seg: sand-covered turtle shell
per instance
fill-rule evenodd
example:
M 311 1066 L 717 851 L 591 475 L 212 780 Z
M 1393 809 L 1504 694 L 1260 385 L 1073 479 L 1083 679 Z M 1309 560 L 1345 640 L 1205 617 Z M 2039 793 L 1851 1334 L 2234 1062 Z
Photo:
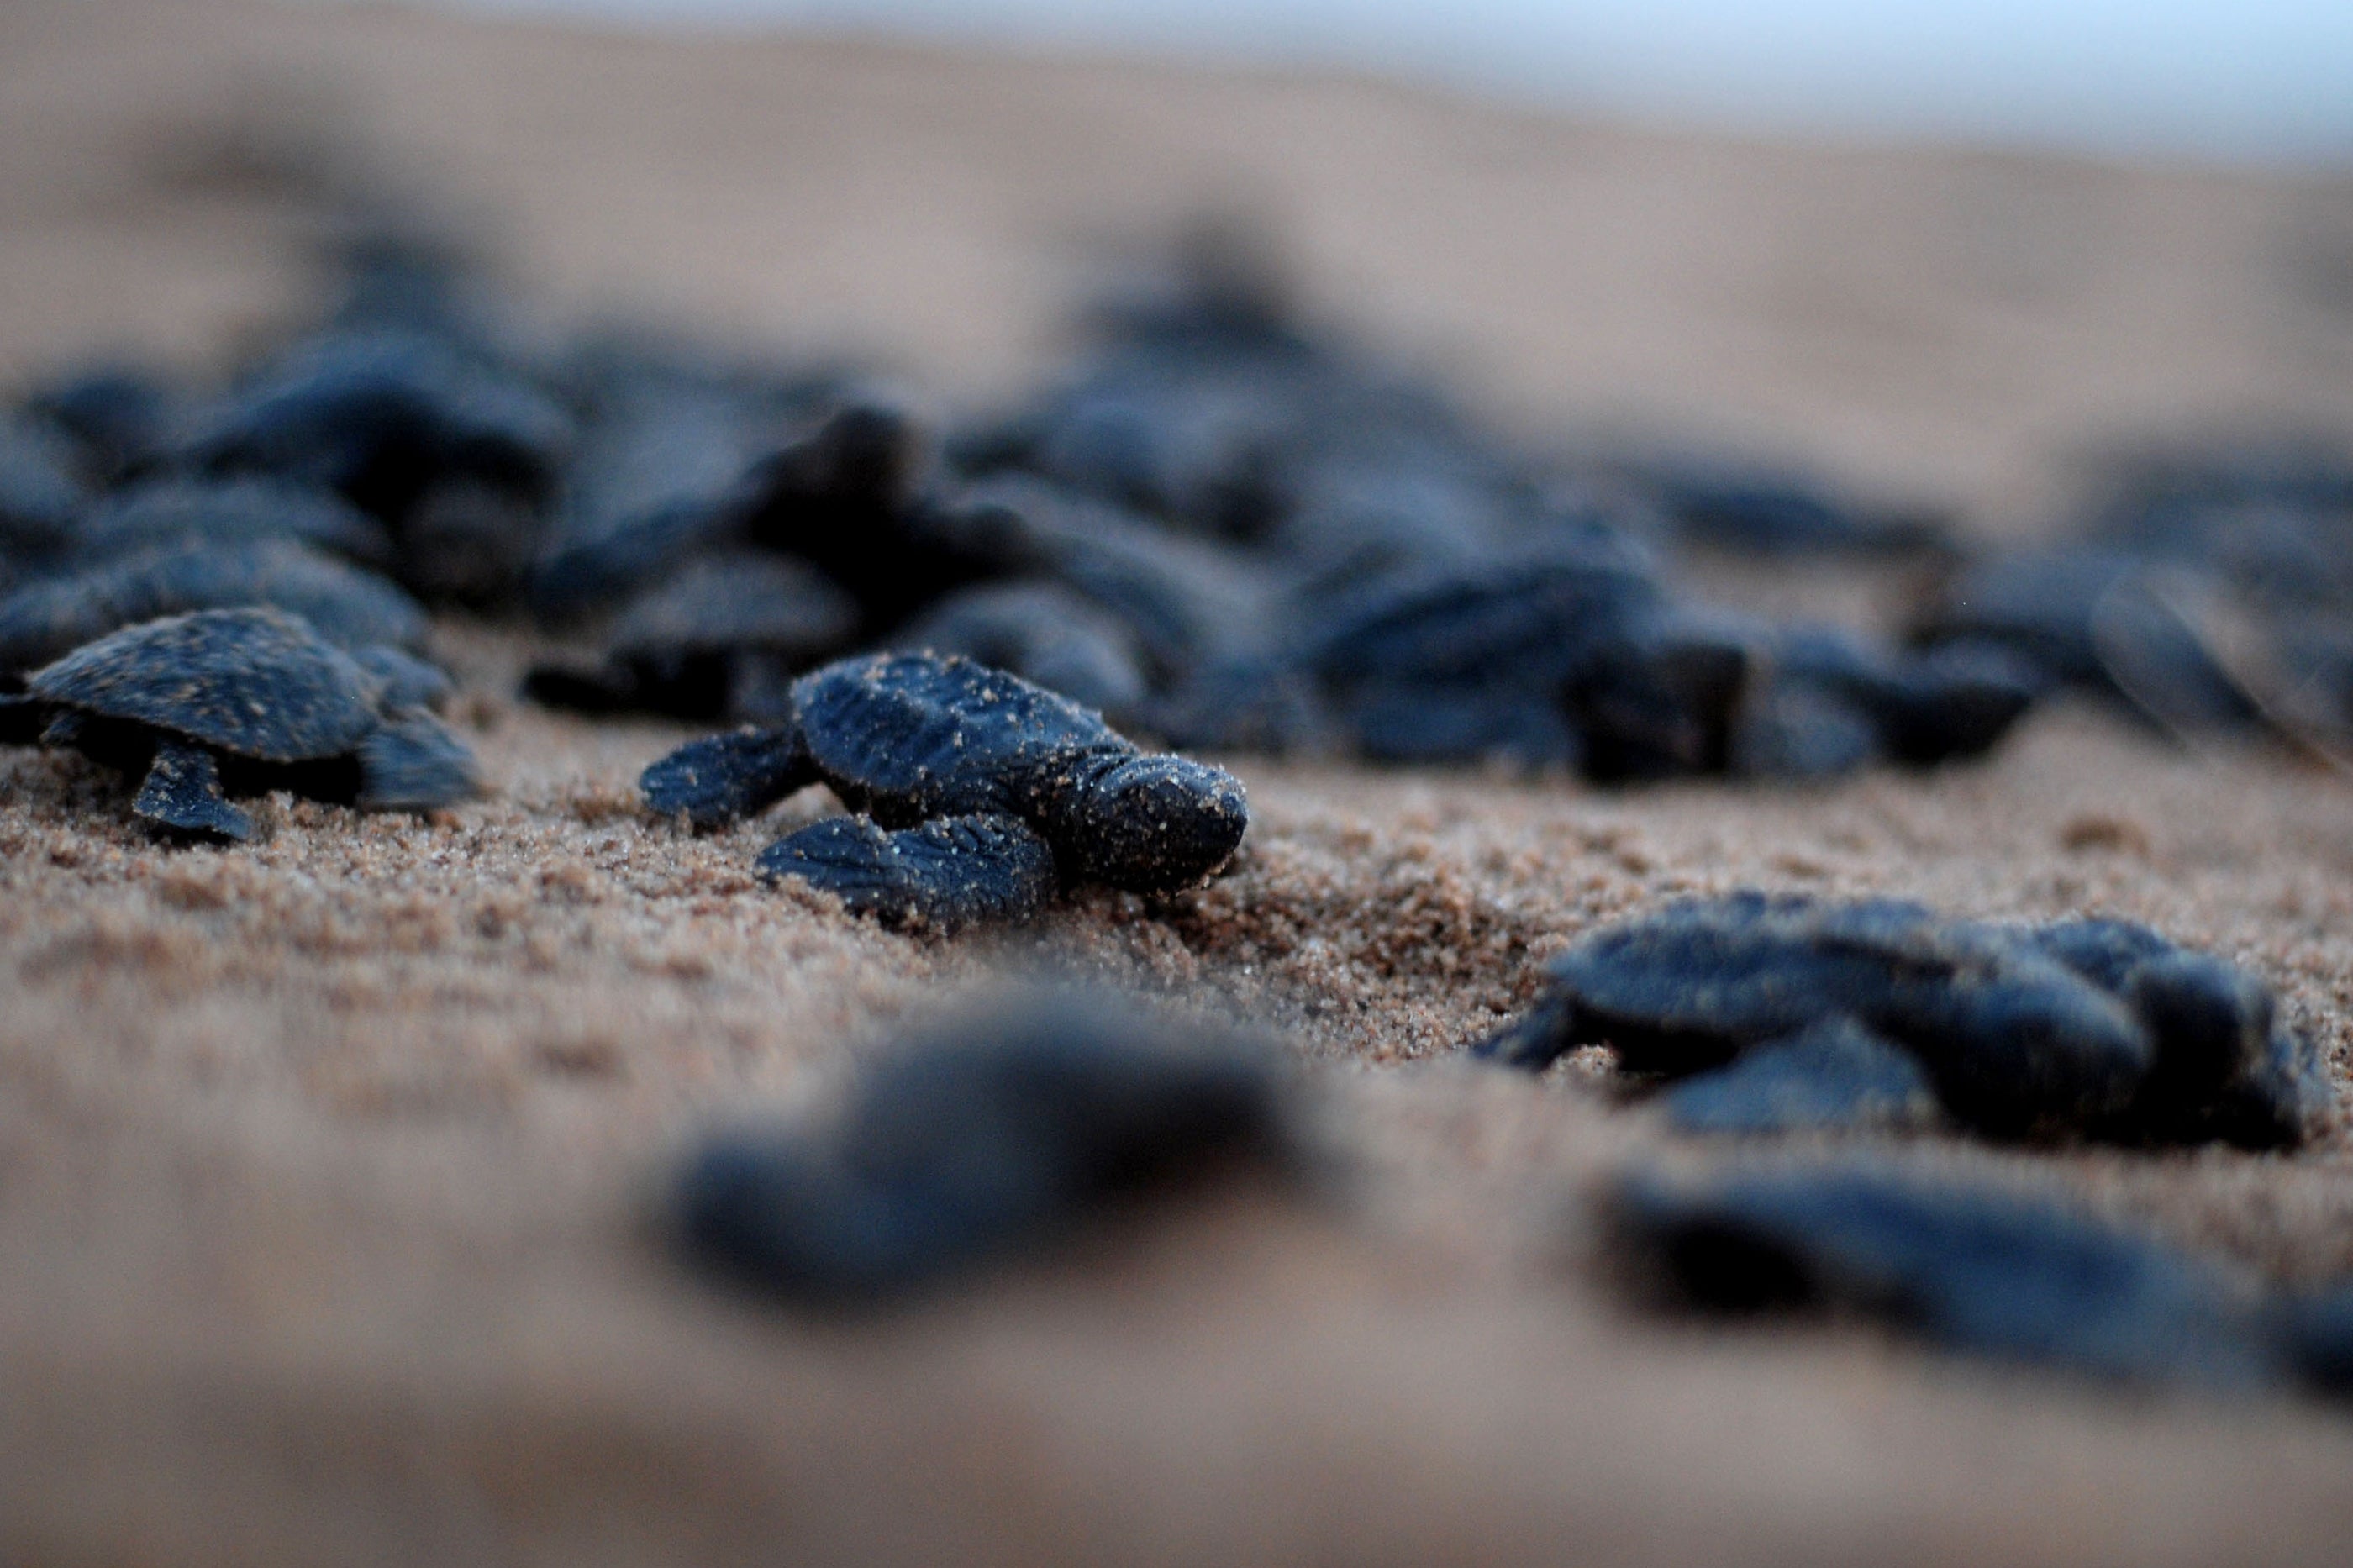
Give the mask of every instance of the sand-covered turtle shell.
M 1022 679 L 960 658 L 886 654 L 829 665 L 796 683 L 793 700 L 809 754 L 829 782 L 855 795 L 886 826 L 902 826 L 929 816 L 1018 809 L 1022 797 L 1091 752 L 1134 751 L 1098 714 Z
M 28 677 L 26 692 L 43 702 L 187 736 L 227 752 L 267 762 L 288 763 L 346 755 L 378 725 L 377 684 L 349 656 L 322 639 L 299 618 L 268 608 L 197 612 L 128 627 L 82 647 Z

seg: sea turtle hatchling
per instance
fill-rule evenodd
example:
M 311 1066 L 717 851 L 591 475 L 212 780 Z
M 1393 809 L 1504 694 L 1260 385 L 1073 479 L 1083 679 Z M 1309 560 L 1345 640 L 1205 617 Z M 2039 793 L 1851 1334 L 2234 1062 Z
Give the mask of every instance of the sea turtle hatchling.
M 858 602 L 810 567 L 786 557 L 733 549 L 694 559 L 629 605 L 611 625 L 602 662 L 588 668 L 559 662 L 538 663 L 526 676 L 525 692 L 541 702 L 590 712 L 646 710 L 693 720 L 765 720 L 763 700 L 801 672 L 849 647 L 860 616 Z
M 44 743 L 69 745 L 102 763 L 144 775 L 132 811 L 162 830 L 241 841 L 251 835 L 252 820 L 227 795 L 273 788 L 368 808 L 426 809 L 471 795 L 479 788 L 472 757 L 462 742 L 427 712 L 391 701 L 386 679 L 322 637 L 303 620 L 271 608 L 244 608 L 195 613 L 142 623 L 91 642 L 28 676 L 23 696 L 8 700 L 15 733 L 45 720 Z
M 423 608 L 393 584 L 290 540 L 256 540 L 219 542 L 191 542 L 133 552 L 67 574 L 47 577 L 0 595 L 0 679 L 38 668 L 121 627 L 191 611 L 269 605 L 299 616 L 327 640 L 351 651 L 372 647 L 421 648 L 429 625 Z
M 656 811 L 712 827 L 754 811 L 811 783 L 826 783 L 858 816 L 825 819 L 784 837 L 759 858 L 769 878 L 800 877 L 862 914 L 944 927 L 1030 915 L 1063 883 L 1091 881 L 1137 893 L 1168 892 L 1199 883 L 1226 865 L 1242 838 L 1249 816 L 1241 784 L 1224 771 L 1175 755 L 1145 753 L 1091 710 L 1025 680 L 960 658 L 913 652 L 838 660 L 793 683 L 789 722 L 694 741 L 653 763 L 640 780 L 645 801 Z
M 1291 1085 L 1267 1043 L 1230 1030 L 1158 1018 L 1112 994 L 1044 991 L 960 1013 L 876 1054 L 828 1121 L 744 1125 L 707 1139 L 682 1173 L 676 1213 L 684 1256 L 705 1269 L 786 1301 L 846 1308 L 886 1303 L 1001 1258 L 1038 1250 L 1155 1192 L 1215 1177 L 1286 1181 L 1310 1173 L 1311 1151 L 1299 1138 Z
M 1528 1014 L 1474 1047 L 1486 1058 L 1537 1071 L 1576 1045 L 1609 1043 L 1629 1073 L 1686 1079 L 1707 1104 L 1701 1121 L 1757 1131 L 1792 1098 L 1856 1110 L 1912 1098 L 1889 1077 L 1876 1041 L 1915 1060 L 1942 1108 L 1966 1127 L 1999 1136 L 2071 1134 L 2131 1143 L 2196 1143 L 2217 1140 L 2252 1148 L 2294 1146 L 2327 1101 L 2308 1040 L 2277 1021 L 2272 992 L 2252 974 L 2128 921 L 2082 917 L 2021 926 L 1948 918 L 1916 904 L 1884 899 L 1844 902 L 1747 891 L 1678 902 L 1591 933 L 1548 963 L 1549 986 Z M 1839 1025 L 1853 1035 L 1844 1049 L 1795 1048 L 1811 1034 Z

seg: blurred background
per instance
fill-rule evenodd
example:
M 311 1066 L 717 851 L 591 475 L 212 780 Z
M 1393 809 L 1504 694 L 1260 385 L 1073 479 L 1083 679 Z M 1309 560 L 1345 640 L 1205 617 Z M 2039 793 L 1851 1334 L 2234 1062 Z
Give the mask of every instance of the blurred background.
M 2353 7 L 2308 0 L 1915 4 L 1474 0 L 1440 9 L 1389 0 L 29 0 L 0 9 L 0 288 L 39 305 L 0 319 L 0 370 L 21 375 L 109 344 L 210 363 L 300 301 L 302 240 L 266 189 L 272 170 L 326 155 L 442 207 L 550 317 L 655 316 L 705 333 L 878 364 L 960 405 L 1003 396 L 1060 363 L 1072 309 L 1113 255 L 1145 251 L 1204 211 L 1243 216 L 1271 235 L 1310 312 L 1456 386 L 1491 416 L 1530 436 L 1675 437 L 1810 464 L 1871 492 L 1952 505 L 1993 533 L 2043 527 L 2084 447 L 2224 427 L 2353 432 Z
M 1155 53 L 1219 63 L 1360 68 L 1524 100 L 1748 130 L 1957 138 L 1972 142 L 2261 162 L 2343 160 L 2353 153 L 2353 6 L 2324 0 L 1976 0 L 1957 5 L 1918 0 L 1463 0 L 1442 7 L 1392 0 L 441 0 L 460 8 L 587 16 L 638 26 L 797 27 L 987 45 Z

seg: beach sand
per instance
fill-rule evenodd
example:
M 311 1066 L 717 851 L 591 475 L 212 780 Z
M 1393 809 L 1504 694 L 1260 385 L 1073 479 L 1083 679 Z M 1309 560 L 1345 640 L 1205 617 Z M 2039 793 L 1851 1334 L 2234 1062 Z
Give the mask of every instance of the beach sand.
M 1571 1067 L 1529 1081 L 1452 1058 L 1530 998 L 1536 963 L 1599 920 L 1680 893 L 1747 886 L 1919 897 L 1962 914 L 2121 913 L 2253 966 L 2322 1047 L 2341 1092 L 2353 1072 L 2353 783 L 2260 750 L 2188 751 L 2070 703 L 2042 710 L 1987 764 L 1794 791 L 1696 783 L 1644 790 L 1237 760 L 1255 817 L 1231 875 L 1166 903 L 1085 895 L 1027 931 L 943 941 L 887 933 L 748 874 L 777 826 L 829 809 L 816 791 L 729 833 L 692 839 L 636 808 L 635 773 L 687 731 L 570 721 L 515 703 L 516 635 L 452 622 L 438 634 L 494 795 L 424 822 L 275 799 L 249 849 L 159 849 L 129 824 L 121 780 L 50 752 L 0 752 L 0 1551 L 10 1563 L 2171 1563 L 2340 1561 L 2353 1521 L 2353 1417 L 2316 1404 L 2123 1392 L 1937 1357 L 1861 1327 L 1715 1330 L 1638 1316 L 1603 1286 L 1584 1199 L 1632 1162 L 1694 1168 L 1739 1152 L 1680 1140 Z M 451 206 L 551 321 L 626 311 L 754 342 L 876 356 L 947 406 L 1004 395 L 1046 366 L 1084 266 L 1208 206 L 1265 214 L 1286 241 L 1313 308 L 1449 380 L 1521 432 L 1686 430 L 1805 458 L 1871 494 L 1953 502 L 1987 535 L 2047 528 L 2088 444 L 2274 421 L 2353 434 L 2353 183 L 1922 149 L 1767 145 L 1536 116 L 1360 80 L 969 56 L 851 41 L 646 38 L 389 8 L 96 0 L 0 12 L 0 374 L 14 381 L 97 349 L 154 350 L 202 367 L 303 308 L 305 221 L 272 171 L 328 143 Z M 1191 1013 L 1249 1016 L 1294 1039 L 1329 1175 L 1303 1194 L 1214 1189 L 881 1318 L 797 1318 L 706 1287 L 665 1253 L 655 1215 L 665 1171 L 698 1128 L 822 1100 L 865 1046 L 966 993 L 1028 972 L 1111 977 Z M 2075 1199 L 2209 1250 L 2253 1278 L 2309 1282 L 2353 1271 L 2353 1121 L 2294 1155 L 2005 1150 L 1941 1139 L 1894 1147 L 1906 1161 Z M 1716 566 L 1714 595 L 1884 623 L 1907 590 L 1901 572 Z

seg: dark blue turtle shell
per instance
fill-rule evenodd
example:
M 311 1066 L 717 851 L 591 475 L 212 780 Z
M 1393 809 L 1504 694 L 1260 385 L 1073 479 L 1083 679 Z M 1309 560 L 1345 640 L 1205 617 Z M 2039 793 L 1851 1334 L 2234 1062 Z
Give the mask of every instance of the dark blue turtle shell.
M 826 779 L 849 804 L 893 827 L 943 816 L 997 812 L 1035 818 L 1044 798 L 1076 784 L 1084 763 L 1097 757 L 1129 758 L 1136 750 L 1093 712 L 1031 683 L 964 658 L 915 654 L 884 654 L 830 664 L 795 684 L 794 704 L 808 754 Z
M 1481 1055 L 1538 1068 L 1577 1044 L 1609 1044 L 1629 1070 L 1675 1076 L 1716 1067 L 1773 1043 L 1848 1024 L 1907 1052 L 1926 1073 L 1942 1104 L 1964 1123 L 1998 1136 L 2055 1129 L 2118 1142 L 2192 1142 L 2221 1139 L 2252 1148 L 2295 1143 L 2326 1100 L 2307 1042 L 2274 1022 L 2272 994 L 2256 976 L 2127 922 L 2087 918 L 2022 927 L 1947 919 L 1917 905 L 1885 899 L 1841 904 L 1752 892 L 1683 902 L 1589 935 L 1549 964 L 1553 985 L 1525 1017 L 1479 1046 Z
M 348 649 L 380 645 L 420 647 L 428 624 L 424 609 L 394 584 L 290 541 L 253 540 L 222 543 L 196 542 L 134 552 L 66 576 L 37 581 L 0 598 L 0 671 L 37 668 L 121 627 L 191 611 L 269 605 L 299 615 L 324 637 Z
M 347 755 L 379 725 L 377 681 L 300 619 L 269 608 L 202 612 L 145 623 L 92 642 L 28 677 L 27 694 L 51 706 L 179 734 L 235 755 L 280 763 Z

